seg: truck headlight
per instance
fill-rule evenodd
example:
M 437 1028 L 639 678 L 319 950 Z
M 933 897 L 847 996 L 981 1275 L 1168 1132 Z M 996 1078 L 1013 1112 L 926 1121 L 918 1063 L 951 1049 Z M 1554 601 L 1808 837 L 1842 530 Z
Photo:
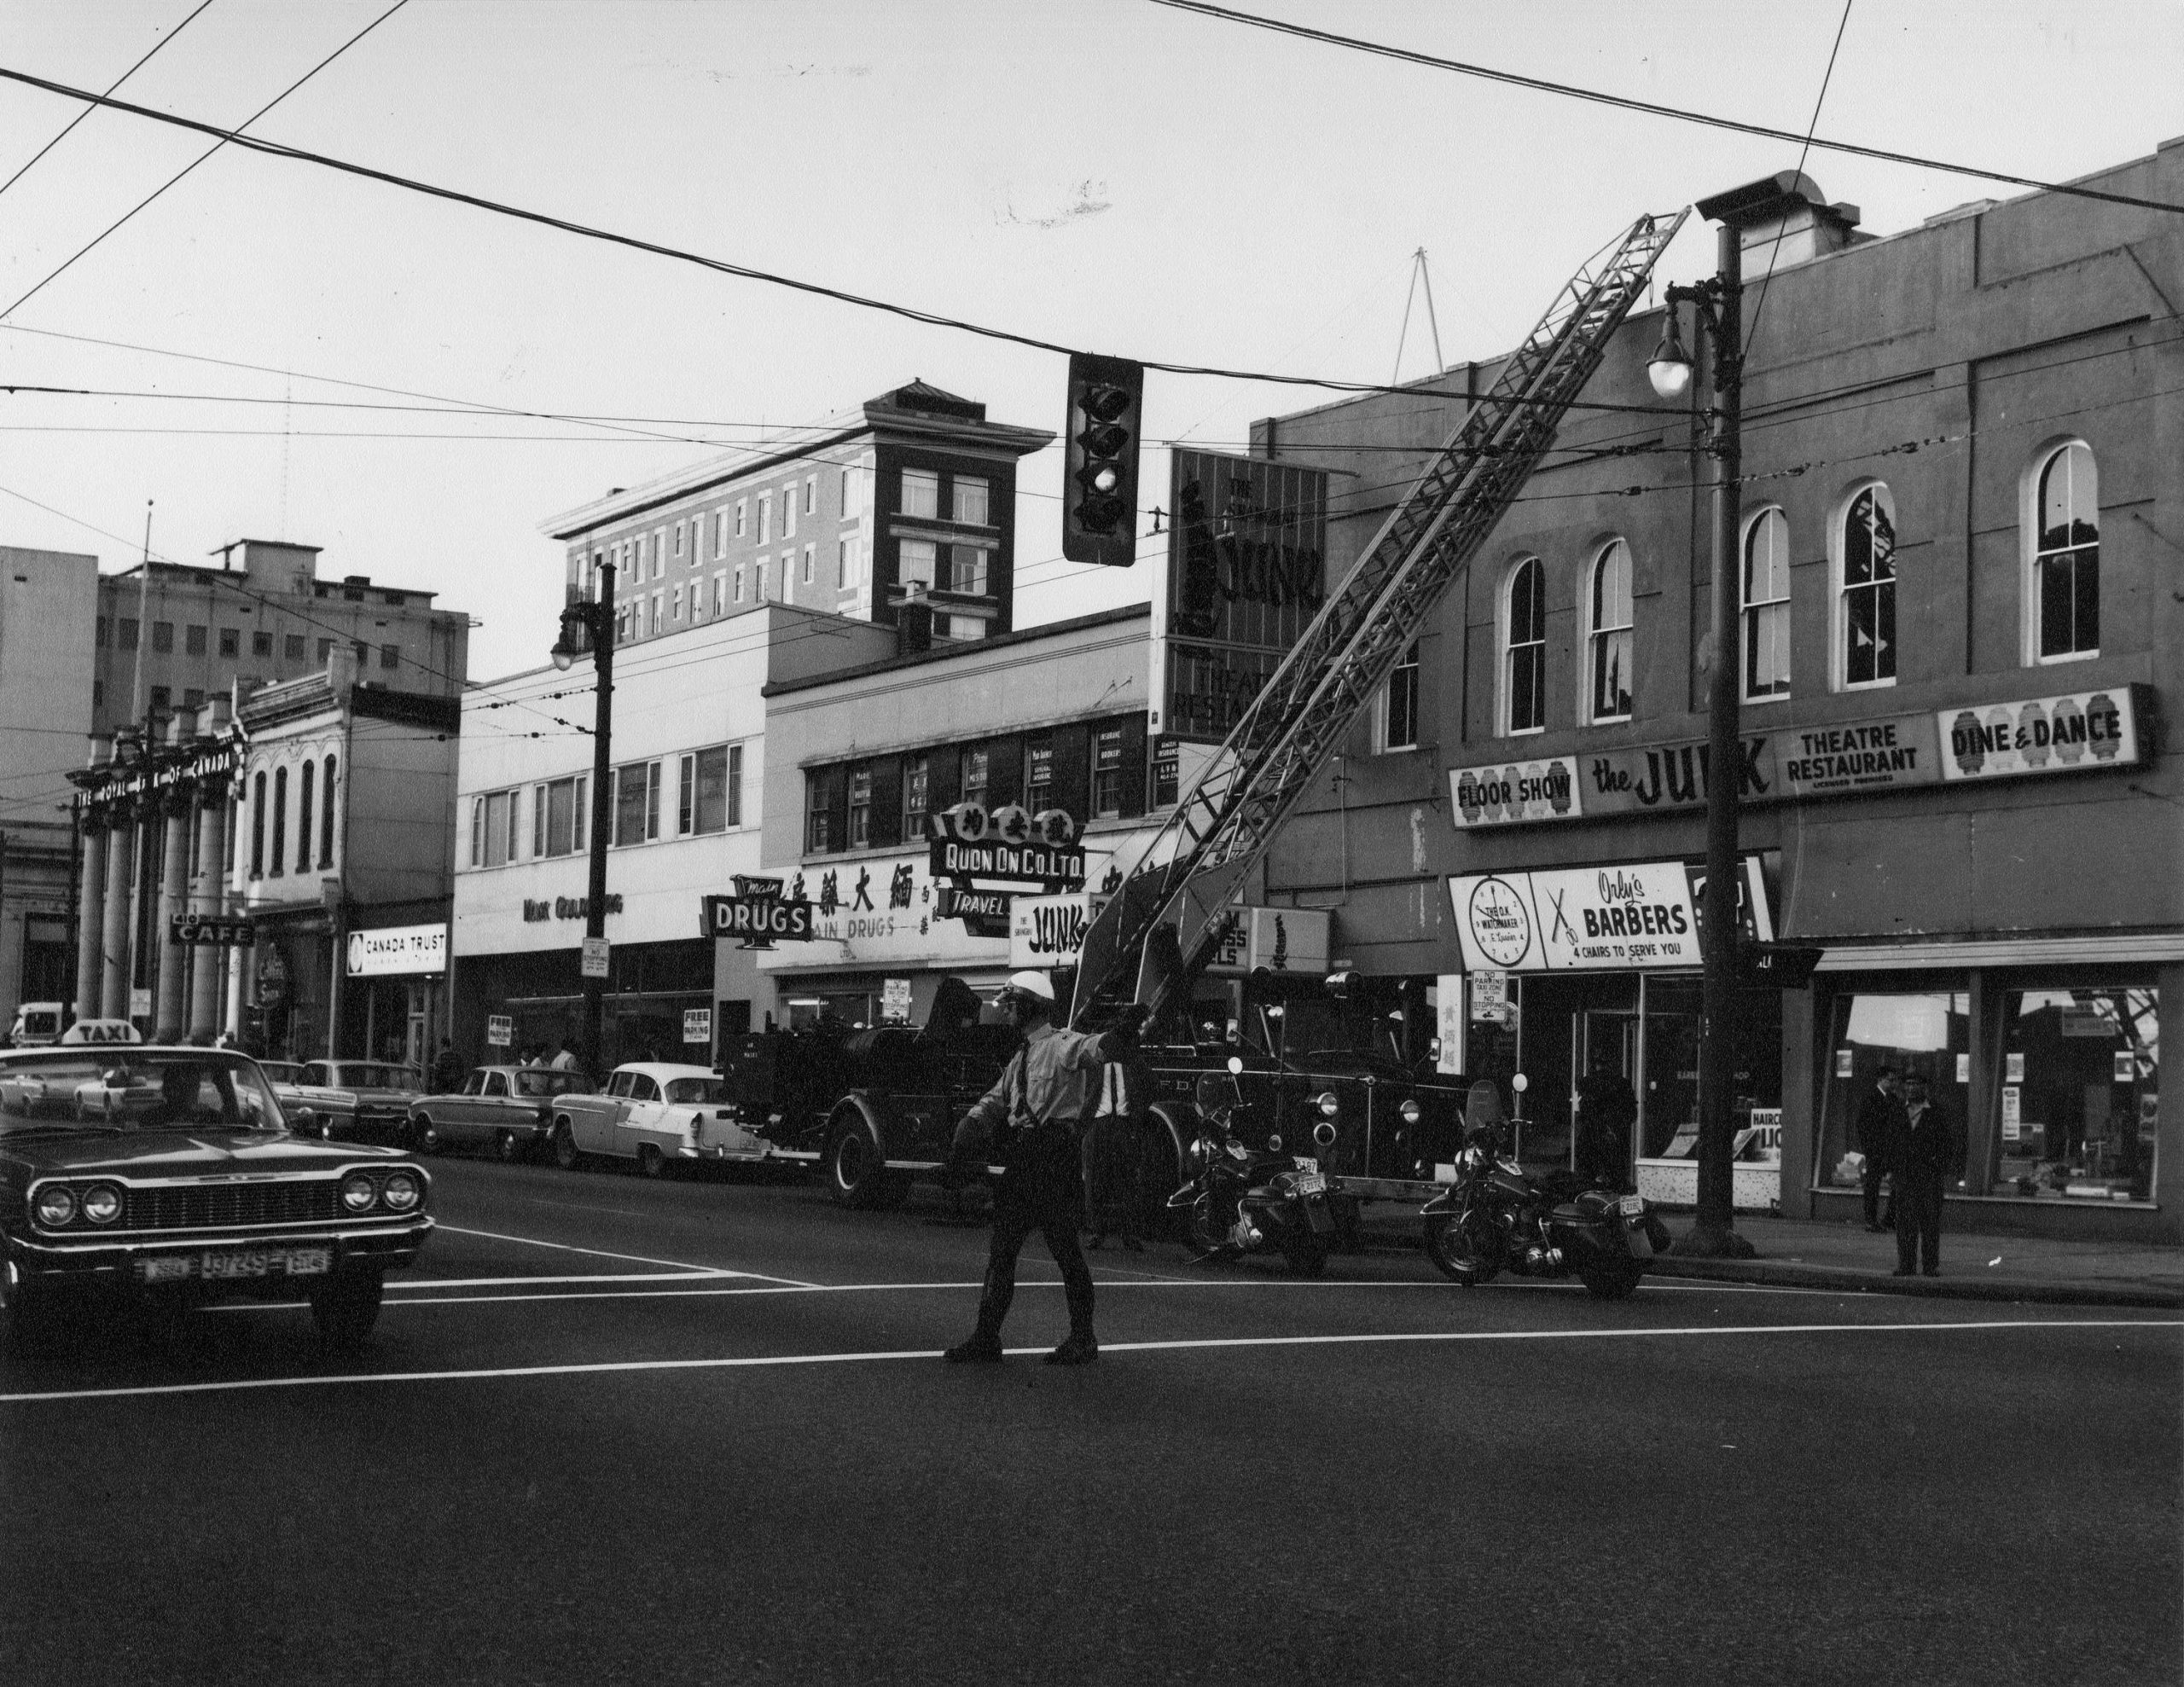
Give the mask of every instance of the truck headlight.
M 1399 1110 L 1400 1116 L 1406 1123 L 1416 1124 L 1422 1116 L 1422 1110 L 1418 1102 L 1414 1099 L 1407 1099 L 1400 1104 Z
M 1339 1099 L 1334 1093 L 1331 1091 L 1321 1093 L 1316 1099 L 1315 1104 L 1322 1117 L 1331 1119 L 1338 1116 L 1340 1110 Z

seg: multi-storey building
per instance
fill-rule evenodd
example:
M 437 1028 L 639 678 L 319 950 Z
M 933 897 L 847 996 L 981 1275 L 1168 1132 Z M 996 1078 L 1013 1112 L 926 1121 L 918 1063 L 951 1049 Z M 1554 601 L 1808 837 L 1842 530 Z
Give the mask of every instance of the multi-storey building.
M 786 603 L 749 603 L 668 643 L 617 652 L 614 670 L 607 901 L 602 920 L 611 948 L 603 1045 L 607 1064 L 647 1057 L 711 1060 L 716 1037 L 750 1028 L 761 986 L 750 953 L 706 934 L 700 918 L 704 898 L 760 871 L 768 749 L 763 689 L 766 684 L 892 649 L 892 630 Z M 457 1046 L 469 1058 L 582 1042 L 581 943 L 587 928 L 595 689 L 589 656 L 565 672 L 546 667 L 479 686 L 463 698 L 454 895 Z
M 764 846 L 764 875 L 816 909 L 812 938 L 781 942 L 756 959 L 776 1023 L 804 1023 L 828 1013 L 846 1024 L 876 1023 L 885 1013 L 923 1017 L 944 977 L 956 976 L 978 990 L 997 987 L 1014 964 L 1052 968 L 1074 962 L 1068 930 L 1016 931 L 1027 901 L 1050 890 L 1076 901 L 1056 913 L 1080 935 L 1084 898 L 1136 859 L 1148 807 L 1147 712 L 1148 607 L 1140 605 L 1002 635 L 972 645 L 923 642 L 908 623 L 898 647 L 874 660 L 779 680 L 766 687 L 767 772 Z M 958 806 L 1067 815 L 1084 858 L 1081 881 L 1015 881 L 937 865 L 928 820 Z
M 175 714 L 149 739 L 131 728 L 95 744 L 91 766 L 73 776 L 83 794 L 82 890 L 76 1006 L 78 1017 L 130 1017 L 159 1038 L 235 1036 L 277 1058 L 357 1056 L 420 1060 L 447 1022 L 444 994 L 459 703 L 453 698 L 415 695 L 361 678 L 353 652 L 337 647 L 323 670 Z
M 1888 239 L 1868 239 L 1805 177 L 1783 177 L 1776 216 L 1746 230 L 1741 552 L 1732 564 L 1742 635 L 1726 676 L 1741 690 L 1746 929 L 1821 952 L 1809 985 L 1745 1001 L 1739 1039 L 1740 1204 L 1853 1217 L 1859 1200 L 1849 1121 L 1883 1064 L 1920 1071 L 1970 1128 L 1953 1203 L 1978 1203 L 1980 1224 L 2175 1240 L 2184 1208 L 2184 1110 L 2159 1102 L 2159 1044 L 2184 1033 L 2184 832 L 2176 821 L 2181 752 L 2159 723 L 2184 687 L 2184 594 L 2172 589 L 2184 527 L 2184 252 L 2163 212 L 2053 193 L 1963 206 Z M 1628 1152 L 1641 1187 L 1689 1193 L 1699 1001 L 1689 866 L 1704 859 L 1711 470 L 1688 418 L 1589 410 L 1566 420 L 1556 450 L 1452 589 L 1340 768 L 1339 801 L 1315 797 L 1269 858 L 1269 893 L 1335 910 L 1336 948 L 1351 965 L 1432 983 L 1452 1056 L 1477 1077 L 1527 1073 L 1537 1143 L 1568 1145 L 1578 1079 L 1606 1065 L 1629 1076 L 1641 1110 Z M 1453 369 L 1422 391 L 1344 403 L 1261 425 L 1258 450 L 1348 471 L 1330 523 L 1330 565 L 1345 567 L 1465 408 L 1494 369 Z M 1585 396 L 1610 404 L 1657 405 L 1644 369 L 1663 328 L 1658 310 L 1628 322 Z M 2158 201 L 2184 198 L 2184 142 L 2088 180 L 2088 186 Z
M 316 577 L 319 548 L 244 538 L 220 548 L 218 567 L 155 562 L 97 578 L 92 732 L 107 737 L 123 726 L 200 707 L 241 681 L 246 690 L 322 671 L 336 649 L 351 651 L 360 675 L 395 691 L 450 697 L 460 693 L 467 671 L 468 617 L 432 607 L 435 592 L 376 585 L 364 574 L 324 581 Z
M 70 932 L 73 836 L 67 774 L 80 763 L 92 716 L 91 622 L 98 583 L 94 556 L 0 546 L 0 1023 L 11 1020 L 19 1002 L 69 1000 L 74 965 Z
M 915 380 L 826 422 L 596 500 L 549 520 L 543 530 L 566 544 L 569 594 L 591 599 L 601 564 L 614 564 L 618 643 L 633 645 L 717 622 L 758 604 L 779 602 L 891 626 L 910 586 L 920 586 L 935 609 L 935 636 L 960 641 L 1006 633 L 1012 628 L 1016 461 L 1052 442 L 1052 432 L 987 421 L 985 406 Z

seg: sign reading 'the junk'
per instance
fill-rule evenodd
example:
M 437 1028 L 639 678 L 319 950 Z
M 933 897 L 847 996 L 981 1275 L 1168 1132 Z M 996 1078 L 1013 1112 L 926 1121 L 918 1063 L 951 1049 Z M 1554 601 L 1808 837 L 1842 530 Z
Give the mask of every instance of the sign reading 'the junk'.
M 1273 461 L 1177 449 L 1171 452 L 1170 509 L 1174 512 L 1163 588 L 1155 591 L 1149 733 L 1190 742 L 1223 742 L 1284 655 L 1297 643 L 1326 596 L 1327 472 Z
M 2141 755 L 2149 694 L 2140 686 L 1747 733 L 1740 740 L 1740 801 L 1749 805 L 1955 782 L 2084 772 L 2136 764 Z M 1705 803 L 1713 771 L 1705 741 L 1680 740 L 1449 769 L 1453 822 L 1460 828 L 1697 809 Z

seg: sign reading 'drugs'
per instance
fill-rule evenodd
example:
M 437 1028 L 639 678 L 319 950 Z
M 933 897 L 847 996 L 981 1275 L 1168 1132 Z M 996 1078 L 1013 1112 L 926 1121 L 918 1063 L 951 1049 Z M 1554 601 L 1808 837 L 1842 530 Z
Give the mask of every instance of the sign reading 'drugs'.
M 1456 876 L 1449 879 L 1449 890 L 1467 971 L 1698 967 L 1703 959 L 1699 907 L 1705 884 L 1704 867 L 1674 861 L 1581 868 Z M 1739 888 L 1740 918 L 1746 938 L 1764 943 L 1774 940 L 1760 856 L 1747 855 L 1742 859 L 1743 880 Z
M 1824 726 L 1745 733 L 1741 740 L 1740 800 L 1745 804 L 1861 794 L 1872 791 L 1976 780 L 2070 773 L 2135 764 L 2140 755 L 2150 693 L 2129 685 L 2096 692 L 2018 700 L 1981 707 L 1898 715 Z M 1449 770 L 1453 821 L 1461 828 L 1699 809 L 1707 801 L 1711 760 L 1704 740 L 1680 740 Z

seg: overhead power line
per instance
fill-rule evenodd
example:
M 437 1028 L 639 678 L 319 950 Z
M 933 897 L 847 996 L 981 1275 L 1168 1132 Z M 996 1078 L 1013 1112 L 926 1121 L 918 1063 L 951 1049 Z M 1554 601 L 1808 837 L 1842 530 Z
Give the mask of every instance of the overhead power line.
M 1457 61 L 1194 0 L 1151 0 L 1153 3 L 1320 43 L 1553 95 L 1799 145 L 1964 177 L 2155 211 L 2184 213 L 2184 205 L 2066 183 L 2057 183 L 1850 142 L 1823 138 Z
M 264 139 L 0 66 L 0 78 L 212 137 L 244 150 L 321 167 L 583 238 L 692 264 L 717 273 L 776 286 L 919 322 L 1067 357 L 1084 349 L 697 253 L 636 236 L 600 228 L 297 147 Z M 1416 394 L 1423 389 L 1415 384 L 1406 386 L 1135 358 L 1143 367 L 1170 374 L 1365 393 Z M 1656 406 L 1572 401 L 1563 408 L 1654 415 L 1681 414 Z
M 154 56 L 171 43 L 212 3 L 212 0 L 201 0 L 200 4 L 151 47 L 104 91 L 110 94 L 114 92 Z M 91 114 L 96 107 L 86 107 L 3 183 L 0 183 L 0 194 L 3 194 Z
M 11 314 L 208 159 L 229 142 L 224 138 L 183 168 L 90 240 L 3 310 L 0 310 L 0 319 Z M 410 2 L 406 0 L 394 0 L 394 3 L 240 125 L 236 135 L 276 107 Z

